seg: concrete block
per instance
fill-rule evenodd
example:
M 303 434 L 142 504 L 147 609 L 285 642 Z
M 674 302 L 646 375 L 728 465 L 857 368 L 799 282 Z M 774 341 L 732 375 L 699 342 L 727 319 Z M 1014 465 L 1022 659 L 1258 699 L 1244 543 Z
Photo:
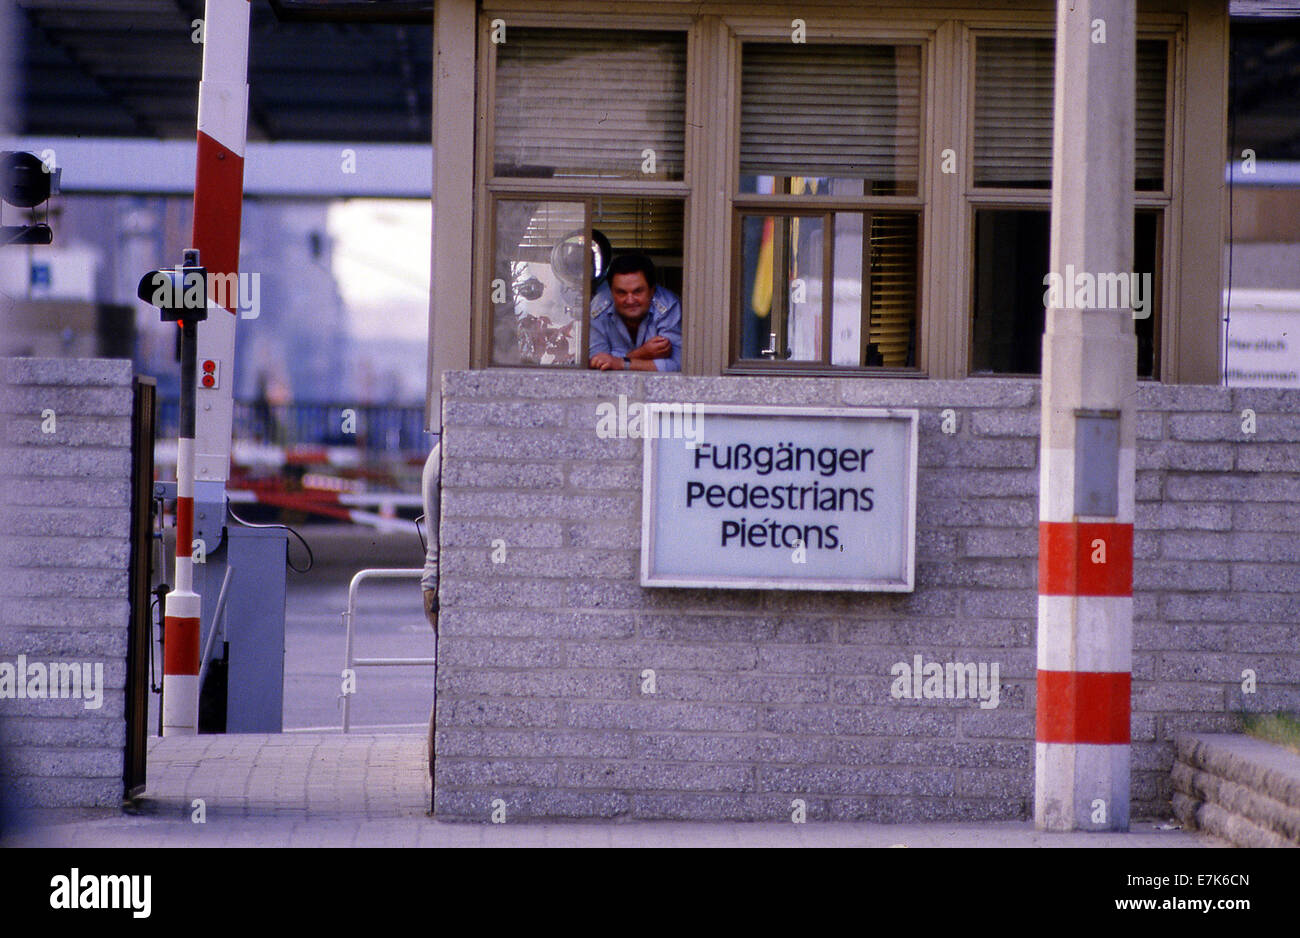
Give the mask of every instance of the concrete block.
M 531 400 L 497 401 L 478 401 L 450 398 L 443 402 L 443 426 L 472 427 L 506 427 L 515 428 L 560 427 L 565 425 L 565 406 L 560 402 Z
M 1162 683 L 1153 685 L 1134 684 L 1132 696 L 1132 709 L 1136 712 L 1164 712 L 1191 711 L 1203 713 L 1223 710 L 1224 694 L 1222 686 L 1185 683 Z
M 969 431 L 975 436 L 1032 438 L 1036 447 L 1038 442 L 1041 415 L 1038 409 L 1026 408 L 1022 409 L 977 410 L 970 413 Z
M 562 534 L 565 545 L 586 549 L 604 549 L 637 550 L 641 544 L 639 519 L 626 518 L 622 520 L 609 519 L 593 523 L 571 523 L 563 525 Z
M 81 509 L 85 514 L 84 530 L 90 530 L 103 522 L 95 518 L 96 509 L 130 509 L 130 489 L 126 471 L 119 479 L 110 478 L 84 479 L 41 477 L 51 475 L 39 470 L 32 470 L 35 478 L 11 479 L 5 482 L 9 505 L 28 506 L 39 510 L 69 508 Z M 14 533 L 40 533 L 20 529 Z M 114 520 L 118 515 L 116 511 L 110 514 Z M 120 533 L 125 535 L 128 529 L 124 527 Z M 9 471 L 19 471 L 10 466 Z M 65 533 L 80 533 L 74 530 Z
M 562 770 L 562 785 L 567 788 L 591 788 L 642 791 L 691 791 L 742 792 L 755 790 L 753 769 L 746 765 L 730 765 L 710 763 L 680 764 L 647 761 L 643 762 L 588 762 L 566 763 Z
M 605 671 L 571 671 L 520 669 L 515 670 L 462 667 L 439 669 L 437 692 L 440 700 L 452 696 L 530 697 L 578 699 L 627 698 L 632 688 L 631 674 Z
M 0 625 L 16 628 L 27 627 L 39 627 L 55 624 L 59 627 L 73 629 L 125 629 L 129 621 L 130 606 L 127 599 L 50 599 L 10 598 L 0 602 Z
M 45 420 L 43 411 L 32 414 L 13 415 L 4 425 L 4 440 L 6 444 L 39 448 L 87 446 L 129 448 L 131 444 L 131 424 L 128 418 L 93 418 L 74 415 L 61 416 L 55 411 L 52 432 L 47 432 L 49 425 Z
M 706 645 L 671 644 L 638 641 L 634 642 L 572 642 L 567 645 L 567 666 L 573 668 L 619 668 L 638 673 L 645 667 L 660 671 L 691 669 L 724 675 L 729 672 L 754 670 L 758 662 L 758 650 L 751 645 L 710 644 Z
M 26 504 L 22 509 L 9 512 L 6 522 L 10 536 L 35 536 L 114 539 L 115 549 L 127 549 L 130 527 L 129 501 L 125 506 L 69 508 Z M 53 483 L 57 486 L 76 486 L 81 483 Z M 102 492 L 96 487 L 96 498 L 103 498 Z M 22 504 L 14 500 L 11 504 Z
M 1165 384 L 1153 382 L 1137 382 L 1136 405 L 1139 411 L 1228 411 L 1232 405 L 1232 389 L 1207 385 Z
M 967 616 L 979 618 L 1000 618 L 1021 619 L 1032 618 L 1036 623 L 1037 617 L 1037 591 L 1020 589 L 1016 590 L 991 589 L 967 592 L 962 599 L 962 610 Z
M 1233 564 L 1231 572 L 1231 589 L 1233 593 L 1248 592 L 1272 592 L 1294 594 L 1300 594 L 1300 568 L 1291 563 L 1258 564 L 1244 563 Z M 1300 607 L 1300 596 L 1295 600 Z
M 130 360 L 98 358 L 89 359 L 13 357 L 0 359 L 0 382 L 18 386 L 29 385 L 91 387 L 130 387 L 133 379 L 133 364 Z
M 732 703 L 744 702 L 773 703 L 814 703 L 826 701 L 828 694 L 825 679 L 813 677 L 782 677 L 744 673 L 732 675 L 709 672 L 670 671 L 660 672 L 657 678 L 657 692 L 655 696 L 661 700 L 681 700 Z
M 771 761 L 763 745 L 770 739 L 746 735 L 740 736 L 732 735 L 684 733 L 635 733 L 632 738 L 632 756 L 639 760 L 654 760 L 668 762 L 713 763 Z
M 438 763 L 443 755 L 470 758 L 584 758 L 628 758 L 631 754 L 630 735 L 625 732 L 584 732 L 521 730 L 496 730 L 488 731 L 440 726 L 437 738 Z
M 979 529 L 962 532 L 962 553 L 965 557 L 980 558 L 1037 558 L 1039 545 L 1037 527 L 1028 527 L 1021 529 Z
M 758 720 L 757 708 L 752 706 L 716 705 L 649 700 L 608 703 L 577 701 L 570 703 L 570 725 L 575 728 L 597 729 L 659 730 L 677 732 L 698 731 L 721 732 L 747 732 L 756 728 Z
M 1038 476 L 1036 470 L 1016 469 L 974 469 L 957 473 L 946 471 L 940 468 L 920 467 L 918 471 L 918 491 L 926 493 L 928 499 L 950 498 L 959 499 L 1018 496 L 1025 497 L 1038 495 Z
M 114 779 L 120 786 L 122 777 L 122 750 L 118 748 L 79 748 L 27 746 L 8 746 L 5 755 L 6 771 L 14 775 L 60 779 Z
M 566 471 L 567 483 L 571 488 L 581 490 L 591 489 L 629 492 L 639 498 L 641 493 L 642 471 L 640 465 L 628 463 L 600 463 L 596 464 L 576 463 L 569 466 Z
M 926 434 L 921 437 L 918 447 L 918 465 L 928 469 L 939 467 L 984 468 L 1031 468 L 1037 466 L 1038 446 L 1037 440 L 973 438 L 939 434 Z
M 967 500 L 956 498 L 931 498 L 927 491 L 921 490 L 917 507 L 917 530 L 968 527 L 995 528 L 1037 528 L 1038 506 L 1032 498 L 983 498 Z
M 440 639 L 438 650 L 439 664 L 452 668 L 483 668 L 488 669 L 511 668 L 563 668 L 565 652 L 561 643 L 555 641 L 519 639 L 483 639 L 443 634 Z
M 461 489 L 452 489 L 443 491 L 442 502 L 445 510 L 451 517 L 504 518 L 533 518 L 541 520 L 632 519 L 640 507 L 639 500 L 629 496 L 622 497 L 614 496 L 541 495 L 494 492 L 480 492 Z
M 443 757 L 438 760 L 436 768 L 438 785 L 465 788 L 493 788 L 523 786 L 554 788 L 561 772 L 557 763 L 543 760 L 462 759 Z
M 961 769 L 957 777 L 958 798 L 994 798 L 1011 800 L 1032 797 L 1034 786 L 1034 777 L 1032 768 L 1024 769 Z
M 1255 410 L 1257 414 L 1276 413 L 1300 413 L 1300 395 L 1296 389 L 1282 388 L 1237 387 L 1232 389 L 1231 409 L 1239 414 L 1244 409 L 1249 408 Z
M 713 822 L 731 820 L 756 820 L 761 818 L 753 813 L 745 797 L 739 794 L 726 795 L 675 793 L 634 793 L 631 798 L 633 819 L 642 820 L 693 820 Z
M 565 485 L 564 471 L 561 466 L 550 463 L 507 462 L 491 460 L 452 460 L 445 469 L 442 478 L 443 491 L 459 488 L 484 488 L 538 490 L 563 489 Z M 504 495 L 507 499 L 514 496 Z
M 504 539 L 508 557 L 510 549 L 521 547 L 545 547 L 558 548 L 564 546 L 563 528 L 560 524 L 535 521 L 501 520 L 486 521 L 476 520 L 461 520 L 448 516 L 444 510 L 440 531 L 440 541 L 443 547 L 473 547 L 488 551 L 493 550 L 493 541 Z
M 1243 472 L 1289 473 L 1297 471 L 1300 465 L 1296 446 L 1292 443 L 1275 443 L 1251 442 L 1247 444 L 1239 444 L 1234 448 L 1237 470 Z
M 563 605 L 566 588 L 565 582 L 548 579 L 532 578 L 493 579 L 485 577 L 473 580 L 463 579 L 449 579 L 439 582 L 440 605 L 446 607 L 464 606 L 468 607 L 509 608 L 513 607 L 538 608 L 554 608 Z
M 1233 529 L 1233 506 L 1220 504 L 1180 504 L 1146 503 L 1136 505 L 1135 526 L 1140 529 L 1167 531 L 1203 530 L 1212 531 L 1227 531 Z
M 499 799 L 505 803 L 506 823 L 549 818 L 615 818 L 630 814 L 631 802 L 626 794 L 605 792 L 577 792 L 560 789 L 529 790 L 508 788 L 459 790 L 449 786 L 445 788 L 435 779 L 435 816 L 490 823 L 494 810 L 493 802 Z
M 125 569 L 130 560 L 129 542 L 125 538 L 89 537 L 40 537 L 11 535 L 0 543 L 0 565 L 24 568 L 92 568 Z
M 1217 592 L 1227 590 L 1229 582 L 1229 565 L 1225 563 L 1190 561 L 1145 561 L 1134 565 L 1133 576 L 1133 589 L 1157 591 L 1175 585 L 1178 590 L 1188 592 L 1211 591 Z M 1178 556 L 1176 552 L 1166 551 L 1166 556 Z
M 463 727 L 512 729 L 518 727 L 560 728 L 566 724 L 567 705 L 560 701 L 529 699 L 474 699 L 454 698 L 439 701 L 438 720 L 440 728 Z
M 8 393 L 0 397 L 0 406 L 8 414 L 38 416 L 46 409 L 53 410 L 57 416 L 104 416 L 111 417 L 130 416 L 133 408 L 133 395 L 131 387 L 102 386 L 30 385 L 16 385 L 8 388 Z

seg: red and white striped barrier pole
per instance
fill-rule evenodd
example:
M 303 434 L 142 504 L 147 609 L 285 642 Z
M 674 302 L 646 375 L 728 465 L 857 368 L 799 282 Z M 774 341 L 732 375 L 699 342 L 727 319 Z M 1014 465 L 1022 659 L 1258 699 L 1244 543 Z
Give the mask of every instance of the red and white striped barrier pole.
M 225 283 L 225 290 L 215 291 L 219 304 L 212 303 L 214 291 L 209 291 L 211 314 L 200 331 L 199 360 L 217 363 L 215 383 L 199 387 L 202 419 L 196 429 L 195 473 L 201 502 L 222 503 L 229 474 L 232 431 L 235 335 L 239 290 L 230 288 L 238 273 L 244 166 L 248 108 L 249 0 L 207 0 L 205 8 L 203 65 L 198 104 L 196 177 L 193 216 L 193 245 L 198 248 L 212 284 Z M 245 312 L 250 319 L 258 310 Z
M 194 592 L 192 562 L 195 482 L 216 484 L 205 500 L 220 500 L 228 476 L 231 439 L 234 333 L 239 290 L 227 287 L 218 293 L 229 316 L 217 310 L 205 323 L 201 350 L 194 322 L 182 324 L 181 429 L 177 460 L 178 489 L 175 588 L 167 597 L 164 629 L 163 736 L 198 733 L 200 653 L 200 597 Z M 237 274 L 239 249 L 248 92 L 249 0 L 207 0 L 203 28 L 204 48 L 199 97 L 193 243 L 209 275 Z M 203 359 L 226 363 L 225 378 L 215 387 L 204 386 L 204 425 L 196 427 L 197 357 L 201 351 Z
M 177 465 L 175 588 L 166 595 L 164 625 L 164 669 L 162 711 L 163 735 L 192 735 L 198 732 L 200 598 L 193 588 L 192 552 L 194 507 L 193 476 L 197 342 L 197 322 L 185 319 L 182 324 L 182 350 L 180 392 L 180 432 Z
M 1050 303 L 1043 342 L 1035 792 L 1035 824 L 1041 830 L 1126 830 L 1129 822 L 1130 714 L 1134 489 L 1136 343 L 1132 309 L 1097 308 L 1088 299 L 1085 306 L 1071 301 Z M 1053 275 L 1129 274 L 1133 259 L 1134 112 L 1136 40 L 1134 0 L 1057 0 L 1057 17 L 1051 257 Z M 1075 283 L 1060 282 L 1064 290 L 1075 291 Z

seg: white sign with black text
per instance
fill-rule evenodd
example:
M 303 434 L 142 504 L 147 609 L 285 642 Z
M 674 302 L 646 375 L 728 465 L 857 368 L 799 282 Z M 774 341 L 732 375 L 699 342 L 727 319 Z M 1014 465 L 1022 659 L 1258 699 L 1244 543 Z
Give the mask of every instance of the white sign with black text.
M 683 405 L 647 404 L 644 450 L 641 585 L 646 586 L 877 591 L 913 590 L 917 454 L 917 411 L 904 409 L 816 408 L 686 404 L 697 415 L 695 434 L 673 433 Z

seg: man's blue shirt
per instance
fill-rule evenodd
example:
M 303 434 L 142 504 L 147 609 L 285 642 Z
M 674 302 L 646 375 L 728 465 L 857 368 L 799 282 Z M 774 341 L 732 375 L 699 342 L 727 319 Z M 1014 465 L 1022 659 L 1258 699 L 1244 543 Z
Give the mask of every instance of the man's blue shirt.
M 653 337 L 662 336 L 670 341 L 672 353 L 668 357 L 653 359 L 656 369 L 661 372 L 679 372 L 681 368 L 681 305 L 679 296 L 661 285 L 657 285 L 650 302 L 650 308 L 639 324 L 636 336 L 631 336 L 624 321 L 617 313 L 609 286 L 604 283 L 592 298 L 592 329 L 590 341 L 590 355 L 606 353 L 621 359 Z

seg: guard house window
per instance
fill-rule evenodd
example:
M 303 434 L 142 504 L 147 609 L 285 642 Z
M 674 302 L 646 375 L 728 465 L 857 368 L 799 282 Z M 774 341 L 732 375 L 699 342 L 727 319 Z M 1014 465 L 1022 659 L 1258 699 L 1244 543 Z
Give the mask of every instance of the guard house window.
M 976 373 L 1035 374 L 1041 373 L 1041 340 L 1045 319 L 1043 277 L 1048 273 L 1049 261 L 1054 65 L 1054 39 L 1049 36 L 989 36 L 976 39 L 973 186 L 967 195 L 973 211 L 973 248 L 971 370 Z M 1169 43 L 1163 39 L 1142 39 L 1137 42 L 1136 82 L 1134 271 L 1124 273 L 1150 276 L 1139 283 L 1150 286 L 1151 296 L 1143 296 L 1150 315 L 1135 319 L 1139 377 L 1157 378 L 1164 216 L 1172 198 L 1166 180 L 1166 140 Z
M 653 257 L 663 285 L 681 294 L 685 192 L 686 38 L 681 32 L 511 27 L 507 43 L 488 46 L 495 57 L 491 137 L 488 152 L 490 171 L 491 289 L 487 294 L 493 364 L 585 367 L 588 357 L 588 312 L 593 291 L 593 264 L 607 241 L 612 256 L 638 251 Z
M 921 48 L 917 45 L 747 44 L 742 51 L 740 162 L 735 225 L 733 370 L 770 369 L 915 368 L 917 359 L 918 264 L 920 228 L 919 165 L 921 106 Z

